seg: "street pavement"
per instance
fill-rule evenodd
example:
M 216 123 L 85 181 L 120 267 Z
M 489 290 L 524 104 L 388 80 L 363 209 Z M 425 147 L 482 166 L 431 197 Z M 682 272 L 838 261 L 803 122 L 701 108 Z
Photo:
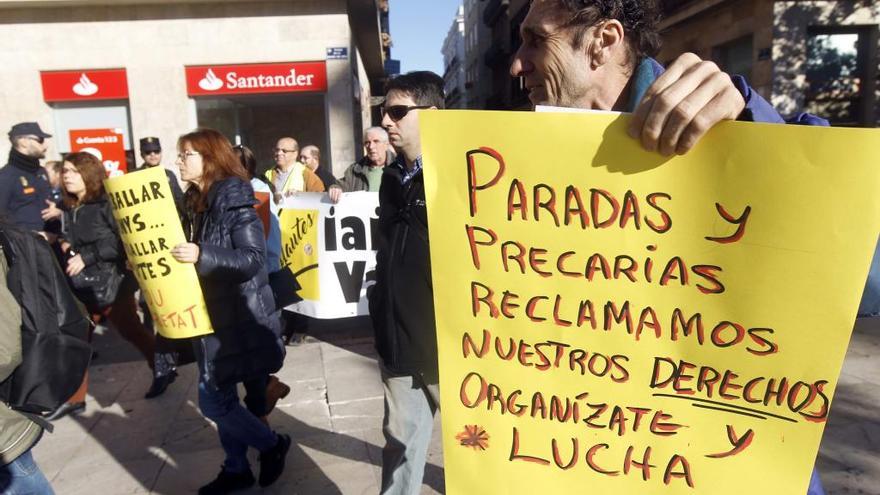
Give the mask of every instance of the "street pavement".
M 182 367 L 179 377 L 162 397 L 150 400 L 142 399 L 152 379 L 146 365 L 129 344 L 121 340 L 113 331 L 105 331 L 94 340 L 98 355 L 89 372 L 90 386 L 86 413 L 58 421 L 54 433 L 46 434 L 34 450 L 35 458 L 59 495 L 151 493 L 160 494 L 191 494 L 216 476 L 224 457 L 213 425 L 201 416 L 197 407 L 197 375 L 193 365 Z M 274 429 L 292 435 L 293 443 L 282 478 L 271 487 L 240 492 L 268 494 L 377 494 L 380 483 L 383 402 L 381 384 L 368 323 L 363 317 L 332 322 L 314 321 L 304 344 L 289 348 L 285 366 L 278 376 L 292 387 L 292 392 L 269 417 Z M 880 318 L 860 320 L 853 334 L 817 462 L 828 494 L 880 494 Z M 428 460 L 422 494 L 445 493 L 438 416 Z M 259 468 L 255 453 L 251 455 L 252 466 Z

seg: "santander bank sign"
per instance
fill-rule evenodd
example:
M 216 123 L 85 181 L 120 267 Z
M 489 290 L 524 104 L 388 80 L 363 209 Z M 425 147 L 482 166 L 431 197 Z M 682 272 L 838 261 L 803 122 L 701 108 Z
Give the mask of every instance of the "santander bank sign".
M 189 66 L 185 68 L 188 95 L 194 96 L 277 93 L 304 92 L 324 92 L 327 88 L 327 82 L 325 61 L 317 62 L 298 62 L 258 64 Z

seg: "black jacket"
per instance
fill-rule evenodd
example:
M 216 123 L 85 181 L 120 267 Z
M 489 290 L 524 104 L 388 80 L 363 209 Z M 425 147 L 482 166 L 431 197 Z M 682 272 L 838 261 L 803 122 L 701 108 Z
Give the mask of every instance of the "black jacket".
M 110 265 L 122 266 L 125 260 L 125 256 L 109 201 L 106 196 L 93 201 L 64 211 L 64 225 L 62 233 L 65 240 L 69 242 L 75 253 L 81 255 L 86 268 L 96 265 L 98 269 L 108 269 Z
M 280 312 L 276 309 L 265 266 L 265 241 L 262 224 L 254 208 L 256 203 L 251 185 L 237 178 L 228 178 L 214 183 L 207 195 L 208 209 L 195 221 L 194 217 L 187 216 L 184 227 L 201 249 L 196 267 L 214 333 L 196 340 L 196 351 L 204 381 L 214 386 L 230 385 L 248 378 L 276 372 L 282 366 L 285 352 L 280 336 Z
M 10 153 L 8 164 L 0 170 L 0 212 L 5 212 L 14 223 L 24 229 L 38 231 L 44 230 L 45 226 L 41 216 L 41 211 L 49 206 L 45 202 L 51 198 L 51 187 L 46 174 L 38 159 L 26 156 L 13 149 Z
M 396 164 L 385 167 L 379 194 L 380 201 L 379 226 L 380 240 L 377 254 L 376 283 L 370 294 L 370 312 L 375 330 L 377 350 L 387 369 L 398 373 L 420 373 L 430 382 L 437 382 L 437 350 L 428 236 L 423 175 L 420 170 L 405 184 L 401 184 L 402 169 Z

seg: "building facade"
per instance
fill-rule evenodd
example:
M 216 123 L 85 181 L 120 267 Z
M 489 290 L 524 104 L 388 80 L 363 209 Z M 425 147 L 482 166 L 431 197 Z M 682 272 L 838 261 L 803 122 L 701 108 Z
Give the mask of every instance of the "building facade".
M 72 150 L 77 130 L 115 129 L 130 155 L 137 153 L 137 139 L 146 136 L 159 136 L 166 151 L 165 166 L 171 166 L 177 137 L 197 127 L 214 127 L 234 141 L 252 147 L 263 169 L 271 162 L 271 150 L 279 136 L 294 136 L 302 144 L 317 144 L 337 175 L 361 154 L 361 131 L 372 123 L 370 95 L 384 83 L 385 47 L 380 25 L 381 13 L 374 0 L 223 1 L 185 0 L 94 0 L 14 1 L 0 0 L 0 36 L 4 41 L 0 57 L 0 103 L 7 126 L 20 121 L 37 121 L 53 135 L 49 157 Z M 8 152 L 8 142 L 0 151 Z
M 706 59 L 714 60 L 725 71 L 746 76 L 754 88 L 766 98 L 786 117 L 804 110 L 826 118 L 836 125 L 873 127 L 880 124 L 880 65 L 878 30 L 880 23 L 880 3 L 869 0 L 776 1 L 772 0 L 668 0 L 665 4 L 665 17 L 662 23 L 664 46 L 659 58 L 663 62 L 671 61 L 680 53 L 690 51 Z
M 444 73 L 443 73 L 446 108 L 467 108 L 468 103 L 465 85 L 465 43 L 466 35 L 464 19 L 464 5 L 459 5 L 452 23 L 443 44 L 441 51 L 444 63 Z

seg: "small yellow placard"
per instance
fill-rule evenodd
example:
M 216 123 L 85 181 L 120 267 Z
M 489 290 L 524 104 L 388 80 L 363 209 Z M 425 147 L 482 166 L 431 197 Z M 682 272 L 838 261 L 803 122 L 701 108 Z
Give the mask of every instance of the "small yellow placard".
M 880 131 L 825 128 L 731 122 L 718 125 L 686 156 L 670 158 L 645 151 L 625 133 L 628 116 L 504 112 L 425 111 L 420 115 L 439 351 L 441 404 L 447 491 L 451 494 L 805 494 L 880 226 Z
M 279 214 L 279 219 L 281 234 L 281 268 L 290 270 L 295 276 L 301 288 L 297 293 L 301 298 L 309 300 L 320 300 L 320 280 L 318 267 L 319 251 L 319 211 L 312 209 L 300 209 L 282 208 Z
M 212 328 L 197 275 L 193 264 L 177 262 L 170 254 L 170 249 L 186 240 L 173 199 L 167 177 L 162 167 L 153 167 L 105 180 L 104 185 L 111 203 L 124 248 L 133 272 L 144 294 L 155 324 L 160 334 L 167 338 L 186 338 L 212 333 Z

